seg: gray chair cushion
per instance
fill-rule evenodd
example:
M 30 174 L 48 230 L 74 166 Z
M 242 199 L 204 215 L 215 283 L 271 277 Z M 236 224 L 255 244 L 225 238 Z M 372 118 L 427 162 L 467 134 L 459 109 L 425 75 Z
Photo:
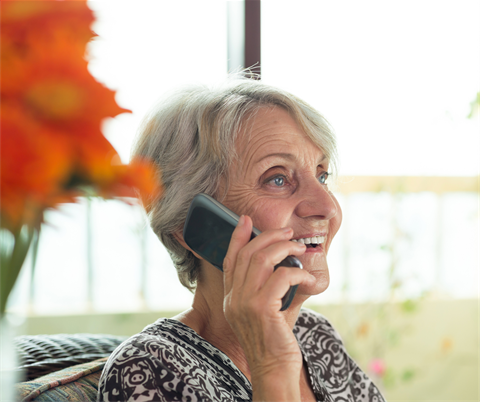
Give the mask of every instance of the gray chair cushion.
M 18 370 L 22 372 L 24 378 L 28 381 L 65 368 L 109 356 L 127 337 L 99 334 L 57 334 L 49 335 L 19 336 L 13 341 L 18 354 L 20 363 Z

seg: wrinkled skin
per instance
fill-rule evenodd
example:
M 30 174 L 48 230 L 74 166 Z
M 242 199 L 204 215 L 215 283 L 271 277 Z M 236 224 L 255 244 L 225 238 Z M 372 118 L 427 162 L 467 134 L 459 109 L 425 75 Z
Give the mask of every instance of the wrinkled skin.
M 341 209 L 325 182 L 329 164 L 322 151 L 310 140 L 287 112 L 279 107 L 265 107 L 259 111 L 248 130 L 239 137 L 237 144 L 238 159 L 230 168 L 227 195 L 222 203 L 242 217 L 234 233 L 224 264 L 224 274 L 204 261 L 192 309 L 177 318 L 193 328 L 202 336 L 227 354 L 252 382 L 255 400 L 314 400 L 299 348 L 292 330 L 302 304 L 309 296 L 323 292 L 330 285 L 326 255 L 330 245 L 341 224 Z M 314 236 L 323 234 L 326 238 L 322 246 L 313 249 L 289 240 Z M 290 309 L 280 313 L 281 299 L 291 285 L 300 284 Z M 279 267 L 274 273 L 273 267 L 290 254 L 297 256 L 305 269 Z M 252 224 L 263 232 L 250 242 Z

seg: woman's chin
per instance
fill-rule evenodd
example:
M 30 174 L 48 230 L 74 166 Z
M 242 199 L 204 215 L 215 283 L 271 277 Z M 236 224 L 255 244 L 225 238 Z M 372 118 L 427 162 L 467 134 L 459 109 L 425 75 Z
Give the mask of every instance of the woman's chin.
M 330 282 L 328 265 L 326 255 L 323 253 L 315 253 L 305 254 L 299 257 L 304 269 L 316 278 L 317 280 L 307 285 L 300 285 L 297 291 L 297 293 L 309 296 L 317 295 L 325 291 L 328 287 Z
M 321 269 L 316 269 L 310 270 L 309 268 L 308 272 L 316 278 L 316 281 L 311 284 L 301 284 L 297 290 L 297 294 L 301 295 L 310 296 L 317 295 L 324 292 L 328 288 L 330 280 L 329 275 L 328 267 L 326 266 Z

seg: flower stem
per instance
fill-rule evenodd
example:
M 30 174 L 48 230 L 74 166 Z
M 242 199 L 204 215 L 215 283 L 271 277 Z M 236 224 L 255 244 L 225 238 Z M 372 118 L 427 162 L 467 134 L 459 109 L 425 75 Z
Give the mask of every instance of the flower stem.
M 32 241 L 35 230 L 35 228 L 27 225 L 25 225 L 13 233 L 3 228 L 0 231 L 0 280 L 0 316 L 4 316 L 8 297 L 16 281 L 24 262 Z

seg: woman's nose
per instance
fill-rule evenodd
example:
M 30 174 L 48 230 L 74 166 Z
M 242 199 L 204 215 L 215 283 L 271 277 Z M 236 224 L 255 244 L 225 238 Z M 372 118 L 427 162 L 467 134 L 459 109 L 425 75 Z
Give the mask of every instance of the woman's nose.
M 315 179 L 304 184 L 303 189 L 299 192 L 300 200 L 296 208 L 296 214 L 301 217 L 316 217 L 323 220 L 331 220 L 338 212 L 337 208 L 338 208 L 333 196 L 329 191 L 327 185 L 320 183 Z

